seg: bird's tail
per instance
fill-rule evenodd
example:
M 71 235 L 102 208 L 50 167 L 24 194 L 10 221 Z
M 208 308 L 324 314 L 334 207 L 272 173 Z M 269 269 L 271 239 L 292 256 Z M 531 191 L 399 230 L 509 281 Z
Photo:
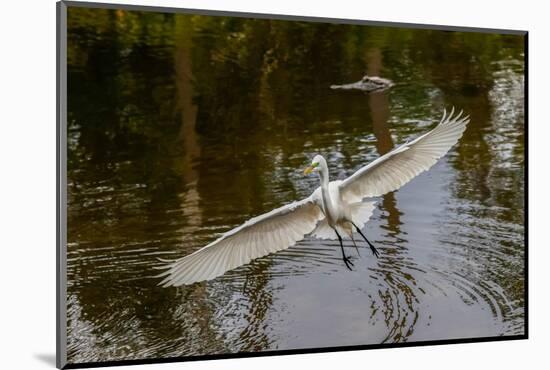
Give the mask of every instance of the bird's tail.
M 372 215 L 375 209 L 376 201 L 365 201 L 361 202 L 354 203 L 350 205 L 351 209 L 351 214 L 353 223 L 361 230 L 368 221 Z

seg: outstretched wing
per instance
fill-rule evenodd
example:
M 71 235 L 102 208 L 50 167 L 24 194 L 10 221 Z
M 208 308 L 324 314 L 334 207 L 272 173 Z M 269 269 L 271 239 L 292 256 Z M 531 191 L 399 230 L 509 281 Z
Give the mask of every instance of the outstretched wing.
M 317 191 L 304 200 L 289 204 L 257 217 L 250 219 L 242 225 L 226 233 L 218 239 L 194 253 L 183 257 L 164 267 L 168 269 L 157 277 L 166 277 L 158 284 L 165 286 L 178 286 L 213 279 L 228 271 L 248 263 L 252 260 L 287 248 L 301 240 L 314 229 L 316 225 L 324 216 L 316 201 Z
M 451 147 L 459 140 L 465 130 L 469 120 L 468 116 L 461 118 L 462 112 L 453 117 L 454 108 L 448 116 L 444 113 L 440 122 L 434 129 L 412 141 L 404 144 L 382 156 L 360 169 L 340 184 L 340 191 L 344 199 L 348 202 L 356 202 L 368 197 L 379 196 L 399 188 L 422 172 L 427 170 L 446 154 Z

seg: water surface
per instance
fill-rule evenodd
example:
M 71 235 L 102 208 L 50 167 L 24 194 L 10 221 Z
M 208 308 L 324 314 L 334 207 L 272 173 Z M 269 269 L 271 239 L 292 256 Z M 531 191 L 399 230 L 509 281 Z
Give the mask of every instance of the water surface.
M 68 69 L 68 358 L 70 363 L 383 343 L 392 343 L 524 334 L 524 70 L 523 39 L 519 36 L 371 27 L 69 8 Z M 377 260 L 363 242 L 359 254 L 349 247 L 356 268 L 350 272 L 342 262 L 338 242 L 307 239 L 285 251 L 259 259 L 210 282 L 169 289 L 157 287 L 158 258 L 173 259 L 191 253 L 247 219 L 306 196 L 319 185 L 316 177 L 304 177 L 302 171 L 317 152 L 327 157 L 332 179 L 343 178 L 392 148 L 429 130 L 449 106 L 462 107 L 472 120 L 459 144 L 431 169 L 397 191 L 379 198 L 373 217 L 363 230 L 381 253 Z M 329 85 L 358 81 L 365 73 L 387 77 L 397 84 L 389 91 L 376 94 L 330 90 Z

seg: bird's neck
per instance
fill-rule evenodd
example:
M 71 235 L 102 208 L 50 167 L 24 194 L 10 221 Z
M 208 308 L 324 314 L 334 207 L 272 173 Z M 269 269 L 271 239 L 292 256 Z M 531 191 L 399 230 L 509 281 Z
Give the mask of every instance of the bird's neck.
M 329 177 L 328 169 L 326 166 L 322 166 L 321 170 L 319 172 L 319 176 L 321 184 L 321 188 L 328 191 Z
M 329 211 L 329 213 L 332 209 L 332 204 L 329 191 L 329 178 L 328 169 L 324 168 L 319 172 L 319 174 L 321 185 L 322 197 L 325 210 Z

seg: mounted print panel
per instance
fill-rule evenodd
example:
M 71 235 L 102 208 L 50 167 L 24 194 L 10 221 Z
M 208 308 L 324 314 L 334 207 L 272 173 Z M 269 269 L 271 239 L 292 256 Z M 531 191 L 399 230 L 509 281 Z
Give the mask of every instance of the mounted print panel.
M 526 32 L 188 10 L 64 2 L 58 4 L 59 56 L 58 367 L 78 367 L 283 354 L 526 338 L 526 74 Z

